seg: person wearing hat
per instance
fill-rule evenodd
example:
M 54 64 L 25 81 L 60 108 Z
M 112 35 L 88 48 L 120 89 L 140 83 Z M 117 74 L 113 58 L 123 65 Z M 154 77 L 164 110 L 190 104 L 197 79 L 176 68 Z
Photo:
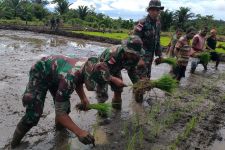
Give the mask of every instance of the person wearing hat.
M 125 40 L 123 40 L 121 45 L 113 46 L 109 48 L 108 48 L 100 55 L 99 60 L 100 62 L 104 62 L 107 66 L 111 75 L 116 77 L 122 79 L 121 71 L 122 69 L 126 69 L 128 73 L 129 78 L 131 79 L 132 83 L 136 83 L 139 79 L 139 77 L 136 72 L 136 67 L 143 53 L 144 52 L 142 48 L 143 44 L 141 39 L 137 36 L 132 35 L 134 36 L 130 36 Z M 116 109 L 121 109 L 122 100 L 121 98 L 121 94 L 123 90 L 123 87 L 118 87 L 115 83 L 111 82 L 110 83 L 111 88 L 114 93 L 114 95 L 112 99 L 112 107 Z M 104 102 L 108 99 L 108 95 L 107 91 L 108 89 L 108 84 L 98 84 L 97 87 L 97 97 L 98 101 L 103 103 Z
M 134 28 L 134 35 L 137 35 L 142 39 L 143 43 L 143 49 L 145 50 L 145 54 L 142 58 L 139 64 L 145 64 L 145 66 L 144 68 L 140 66 L 138 68 L 138 72 L 140 77 L 142 78 L 146 78 L 146 77 L 150 78 L 151 76 L 151 69 L 152 63 L 154 56 L 154 54 L 160 58 L 161 58 L 162 55 L 160 43 L 160 29 L 161 27 L 159 17 L 160 13 L 164 8 L 161 4 L 160 0 L 152 0 L 149 2 L 149 6 L 147 8 L 148 15 L 144 18 L 138 21 L 138 23 Z
M 210 51 L 211 59 L 212 60 L 216 62 L 215 68 L 217 71 L 219 63 L 221 58 L 219 57 L 221 57 L 218 53 L 214 52 L 215 48 L 216 50 L 217 40 L 217 33 L 216 29 L 211 29 L 210 34 L 211 35 L 207 38 L 206 43 L 206 49 L 213 51 L 211 52 Z
M 88 59 L 75 58 L 71 58 L 66 56 L 60 55 L 54 55 L 52 56 L 44 57 L 33 65 L 30 70 L 29 77 L 29 81 L 22 99 L 23 105 L 26 109 L 26 113 L 18 123 L 14 133 L 13 138 L 11 142 L 11 147 L 14 148 L 18 145 L 27 132 L 34 126 L 36 126 L 43 112 L 44 103 L 46 94 L 49 89 L 54 101 L 56 117 L 55 116 L 56 127 L 64 127 L 68 129 L 78 136 L 79 141 L 85 144 L 90 144 L 94 143 L 94 138 L 91 134 L 84 130 L 78 127 L 72 120 L 69 115 L 70 111 L 70 96 L 75 89 L 81 101 L 85 107 L 89 104 L 89 102 L 84 92 L 83 87 L 83 83 L 85 83 L 87 90 L 94 90 L 96 84 L 100 80 L 106 82 L 111 82 L 119 87 L 124 85 L 121 79 L 111 76 L 107 67 L 104 63 L 99 63 L 98 58 L 92 57 Z

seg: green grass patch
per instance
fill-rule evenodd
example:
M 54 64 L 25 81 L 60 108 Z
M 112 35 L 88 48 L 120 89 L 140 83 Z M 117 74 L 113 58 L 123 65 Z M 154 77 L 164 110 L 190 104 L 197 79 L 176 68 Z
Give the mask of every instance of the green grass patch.
M 72 32 L 79 33 L 80 33 L 88 35 L 96 36 L 110 38 L 120 40 L 126 39 L 128 37 L 128 33 L 110 33 L 106 32 L 108 33 L 96 32 L 82 31 L 74 31 Z
M 160 40 L 160 44 L 163 46 L 168 46 L 168 45 L 170 42 L 170 37 L 165 36 L 161 36 Z

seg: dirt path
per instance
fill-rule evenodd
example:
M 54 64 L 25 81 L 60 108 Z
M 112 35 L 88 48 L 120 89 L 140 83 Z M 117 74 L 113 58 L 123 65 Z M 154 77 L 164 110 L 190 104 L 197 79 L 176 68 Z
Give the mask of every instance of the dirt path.
M 210 63 L 208 72 L 202 72 L 202 65 L 197 68 L 196 74 L 192 75 L 188 73 L 190 65 L 188 66 L 187 77 L 181 81 L 179 88 L 173 95 L 169 95 L 157 89 L 146 94 L 144 104 L 137 104 L 132 97 L 132 92 L 129 87 L 124 89 L 123 95 L 123 109 L 119 112 L 113 111 L 111 117 L 112 123 L 105 125 L 102 124 L 102 119 L 98 117 L 95 111 L 84 112 L 78 113 L 73 106 L 79 102 L 79 100 L 76 94 L 72 94 L 72 110 L 71 117 L 83 128 L 88 130 L 94 134 L 96 139 L 96 150 L 111 149 L 121 150 L 122 149 L 142 149 L 144 150 L 155 149 L 219 149 L 218 143 L 224 142 L 225 136 L 222 135 L 225 122 L 225 94 L 225 65 L 222 63 L 217 71 L 213 69 L 214 64 Z M 111 45 L 51 35 L 39 34 L 28 32 L 0 30 L 0 71 L 0 136 L 0 149 L 8 149 L 8 144 L 11 138 L 16 125 L 25 112 L 21 102 L 21 97 L 28 80 L 28 72 L 32 64 L 41 57 L 52 54 L 60 54 L 75 55 L 78 57 L 87 57 L 100 54 L 105 48 Z M 54 125 L 54 104 L 49 93 L 46 99 L 44 112 L 39 124 L 30 131 L 24 138 L 22 143 L 18 149 L 92 149 L 88 146 L 85 146 L 78 142 L 76 137 L 69 132 L 55 132 Z M 153 66 L 152 78 L 158 78 L 163 74 L 169 72 L 170 67 L 166 65 Z M 91 102 L 96 102 L 94 92 L 88 92 L 88 96 Z M 123 71 L 123 76 L 127 84 L 131 84 L 125 71 Z M 111 91 L 109 96 L 112 97 Z M 218 142 L 212 143 L 216 140 Z

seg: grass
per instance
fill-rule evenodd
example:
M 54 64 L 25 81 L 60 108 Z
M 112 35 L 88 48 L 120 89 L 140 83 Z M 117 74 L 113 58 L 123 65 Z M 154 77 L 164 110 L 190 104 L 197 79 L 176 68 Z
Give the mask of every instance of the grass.
M 99 111 L 100 113 L 109 114 L 111 110 L 111 106 L 112 107 L 110 104 L 104 103 L 98 103 L 96 104 L 89 104 L 87 107 L 87 109 L 93 109 Z M 85 110 L 84 105 L 80 103 L 81 104 L 77 104 L 76 107 L 78 110 Z
M 138 92 L 149 91 L 154 88 L 157 88 L 170 93 L 176 88 L 178 84 L 177 85 L 177 80 L 173 79 L 170 75 L 165 75 L 160 78 L 161 79 L 155 80 L 144 80 L 140 81 L 133 85 L 134 92 Z
M 203 52 L 199 54 L 198 55 L 198 56 L 200 60 L 203 64 L 208 64 L 208 62 L 209 62 L 211 58 L 209 57 L 211 57 L 209 53 L 207 52 Z
M 168 44 L 170 43 L 170 37 L 166 36 L 161 36 L 160 40 L 160 44 L 165 47 L 169 45 Z
M 128 37 L 128 33 L 110 33 L 106 32 L 108 33 L 96 32 L 82 31 L 74 31 L 72 32 L 79 33 L 80 33 L 88 35 L 96 36 L 110 38 L 120 40 L 126 39 Z
M 160 61 L 162 62 L 156 62 L 155 60 L 156 64 L 157 65 L 161 63 L 166 63 L 170 65 L 174 68 L 177 66 L 177 62 L 176 58 L 167 57 L 169 58 L 164 58 Z

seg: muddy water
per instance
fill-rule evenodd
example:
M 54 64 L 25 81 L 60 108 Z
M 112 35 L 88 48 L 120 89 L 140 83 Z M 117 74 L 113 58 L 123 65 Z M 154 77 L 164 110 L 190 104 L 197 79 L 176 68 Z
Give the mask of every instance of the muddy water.
M 31 33 L 33 32 L 9 31 L 0 30 L 0 71 L 0 133 L 0 149 L 8 149 L 8 145 L 17 123 L 24 114 L 24 109 L 21 102 L 21 96 L 25 89 L 26 84 L 28 80 L 28 71 L 33 63 L 42 57 L 53 54 L 59 54 L 70 55 L 80 57 L 98 56 L 105 48 L 112 45 L 71 38 L 67 38 L 59 36 Z M 76 149 L 74 150 L 83 149 L 91 149 L 91 146 L 86 146 L 80 143 L 72 133 L 67 131 L 56 132 L 54 128 L 54 105 L 50 94 L 48 93 L 46 98 L 43 116 L 36 127 L 35 127 L 26 135 L 18 149 Z M 74 107 L 79 101 L 77 94 L 74 93 L 71 98 L 72 111 L 70 115 L 75 122 L 81 127 L 93 133 L 95 137 L 97 146 L 95 149 L 98 149 L 98 145 L 103 145 L 110 142 L 108 136 L 116 133 L 115 129 L 102 126 L 102 119 L 98 117 L 96 111 L 81 112 L 77 112 Z M 133 113 L 144 114 L 144 107 L 148 105 L 144 103 L 141 105 L 137 104 L 133 99 L 130 87 L 126 87 L 122 95 L 123 101 L 123 106 L 121 112 L 112 112 L 112 119 L 115 123 L 117 120 L 129 118 Z M 153 66 L 152 74 L 152 78 L 155 79 L 159 78 L 163 74 L 169 72 L 170 68 L 168 65 L 163 64 L 158 66 Z M 181 81 L 181 87 L 190 84 L 191 78 L 195 75 L 191 75 L 187 72 L 187 77 Z M 96 101 L 94 92 L 86 92 L 91 103 L 95 103 Z M 121 71 L 127 85 L 131 83 L 127 75 L 126 71 Z M 213 75 L 219 72 L 215 72 L 212 66 L 205 75 Z M 196 71 L 196 75 L 201 74 L 202 74 L 202 67 L 198 67 Z M 109 95 L 110 98 L 108 102 L 111 102 L 112 93 L 110 90 Z M 164 96 L 164 93 L 159 91 L 160 96 Z M 187 70 L 190 69 L 190 65 L 189 65 Z M 117 141 L 122 139 L 116 139 Z
M 52 35 L 38 34 L 30 32 L 14 31 L 8 31 L 0 30 L 0 41 L 1 39 L 0 48 L 0 71 L 1 69 L 0 78 L 0 136 L 1 134 L 0 143 L 0 148 L 8 149 L 8 145 L 17 123 L 24 114 L 24 109 L 21 102 L 21 96 L 25 89 L 26 84 L 28 80 L 28 73 L 31 65 L 41 57 L 53 54 L 57 54 L 72 55 L 76 57 L 84 57 L 97 56 L 107 47 L 112 45 L 82 40 L 78 39 L 61 37 Z M 24 137 L 22 143 L 18 149 L 63 149 L 67 148 L 74 149 L 90 149 L 90 147 L 82 145 L 73 134 L 69 132 L 55 132 L 54 125 L 54 105 L 49 92 L 46 97 L 45 106 L 43 116 L 36 127 L 33 127 L 31 131 Z M 103 120 L 98 118 L 96 111 L 82 112 L 78 113 L 74 107 L 79 101 L 78 96 L 74 93 L 71 98 L 72 111 L 70 115 L 78 125 L 94 134 L 96 139 L 96 144 L 103 144 L 108 142 L 106 132 L 113 132 L 105 130 L 97 124 Z M 124 100 L 123 104 L 123 108 L 118 119 L 125 118 L 133 113 L 133 109 L 136 111 L 135 103 L 132 103 L 131 99 L 130 88 L 125 88 L 122 96 Z M 87 91 L 90 102 L 95 103 L 95 93 Z M 130 84 L 130 80 L 128 79 L 125 71 L 122 72 L 127 84 Z M 112 92 L 108 93 L 112 98 Z

